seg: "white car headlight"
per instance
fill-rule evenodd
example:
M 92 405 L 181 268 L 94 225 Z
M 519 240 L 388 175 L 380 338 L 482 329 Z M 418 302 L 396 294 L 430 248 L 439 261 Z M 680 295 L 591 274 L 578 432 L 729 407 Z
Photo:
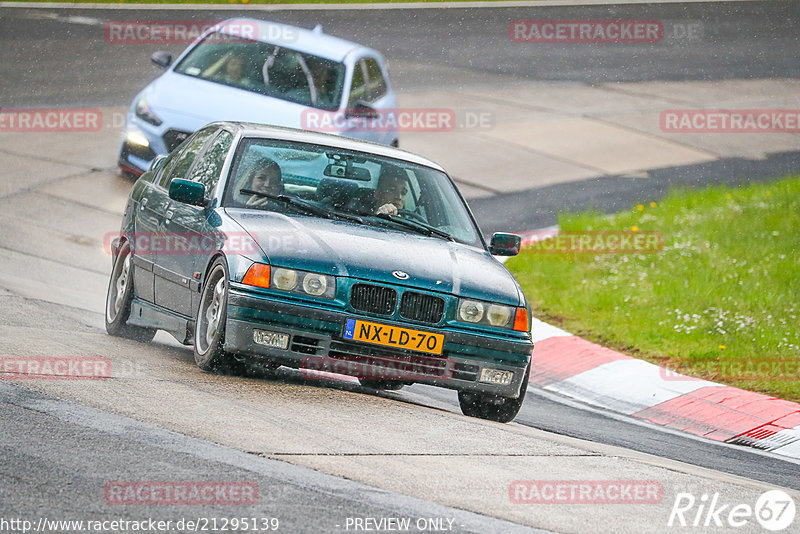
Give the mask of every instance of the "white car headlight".
M 461 320 L 472 323 L 476 323 L 480 322 L 484 315 L 484 307 L 481 302 L 470 300 L 462 300 L 460 302 L 458 315 Z
M 292 269 L 277 267 L 273 267 L 271 279 L 271 287 L 275 289 L 331 299 L 335 298 L 336 286 L 336 280 L 333 276 Z
M 511 329 L 522 331 L 527 330 L 527 312 L 526 308 L 517 308 L 496 303 L 484 302 L 468 299 L 460 299 L 458 304 L 457 319 L 458 321 L 495 327 Z
M 273 273 L 273 283 L 276 289 L 288 291 L 292 290 L 297 286 L 298 274 L 295 270 L 280 268 L 276 268 Z
M 512 315 L 512 308 L 506 306 L 495 304 L 489 306 L 487 313 L 487 319 L 492 326 L 503 327 L 507 326 Z
M 131 129 L 126 134 L 126 142 L 131 145 L 139 146 L 144 147 L 149 147 L 150 144 L 148 139 L 139 131 L 135 129 Z
M 313 273 L 309 273 L 304 277 L 302 285 L 304 291 L 309 294 L 316 296 L 321 296 L 327 291 L 327 278 L 323 275 Z

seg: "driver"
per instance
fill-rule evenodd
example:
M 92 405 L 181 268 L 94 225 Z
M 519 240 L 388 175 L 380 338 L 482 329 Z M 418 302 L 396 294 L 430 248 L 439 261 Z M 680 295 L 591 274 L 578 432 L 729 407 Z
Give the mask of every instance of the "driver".
M 239 51 L 231 51 L 224 63 L 224 67 L 222 71 L 217 73 L 215 78 L 223 83 L 240 87 L 245 87 L 249 89 L 255 89 L 259 86 L 246 74 L 246 62 L 244 57 Z
M 381 174 L 376 188 L 373 195 L 374 208 L 375 214 L 382 214 L 397 215 L 399 210 L 404 209 L 406 198 L 408 191 L 407 177 L 403 170 L 397 167 L 392 166 L 385 168 Z

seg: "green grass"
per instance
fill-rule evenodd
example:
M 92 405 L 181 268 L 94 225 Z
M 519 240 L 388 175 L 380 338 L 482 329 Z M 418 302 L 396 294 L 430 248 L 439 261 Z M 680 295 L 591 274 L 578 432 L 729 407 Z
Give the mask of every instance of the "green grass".
M 518 277 L 533 307 L 534 315 L 593 341 L 680 372 L 800 402 L 800 181 L 797 177 L 739 188 L 714 187 L 703 190 L 676 190 L 660 203 L 648 202 L 616 215 L 588 214 L 562 214 L 558 220 L 562 231 L 619 230 L 659 231 L 663 236 L 664 250 L 647 254 L 559 254 L 523 253 L 507 262 L 508 268 Z

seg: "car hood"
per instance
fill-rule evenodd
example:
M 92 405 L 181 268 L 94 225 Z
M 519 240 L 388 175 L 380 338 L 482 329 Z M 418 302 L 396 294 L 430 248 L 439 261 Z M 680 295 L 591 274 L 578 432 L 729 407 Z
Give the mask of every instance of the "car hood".
M 279 99 L 168 71 L 154 81 L 143 91 L 142 95 L 156 114 L 160 116 L 168 126 L 193 131 L 211 122 L 218 121 L 241 121 L 262 123 L 295 128 L 300 128 L 302 112 L 311 108 Z
M 515 306 L 524 304 L 519 286 L 505 267 L 482 249 L 437 238 L 384 228 L 306 216 L 289 216 L 274 212 L 226 208 L 227 214 L 255 239 L 263 251 L 268 262 L 274 265 L 453 294 L 465 297 L 493 301 Z M 409 275 L 408 280 L 400 280 L 393 275 L 393 271 L 403 271 Z

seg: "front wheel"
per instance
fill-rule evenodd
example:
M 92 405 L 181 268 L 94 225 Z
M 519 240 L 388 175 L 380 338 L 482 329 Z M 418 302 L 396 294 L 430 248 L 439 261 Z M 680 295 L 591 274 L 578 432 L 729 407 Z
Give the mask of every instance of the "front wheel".
M 524 400 L 526 392 L 531 368 L 531 364 L 529 364 L 522 382 L 519 397 L 513 398 L 490 394 L 459 391 L 458 395 L 460 407 L 464 415 L 489 420 L 505 423 L 512 421 L 518 413 Z
M 226 265 L 222 259 L 217 259 L 213 264 L 205 281 L 203 288 L 195 322 L 194 337 L 194 355 L 196 363 L 202 370 L 210 372 L 225 372 L 233 374 L 240 374 L 244 372 L 246 365 L 243 360 L 238 360 L 223 350 L 227 309 L 228 281 Z
M 110 335 L 132 339 L 142 342 L 148 342 L 152 340 L 156 333 L 155 329 L 140 327 L 127 324 L 134 292 L 134 268 L 129 242 L 124 242 L 114 262 L 108 286 L 105 310 L 105 328 Z

